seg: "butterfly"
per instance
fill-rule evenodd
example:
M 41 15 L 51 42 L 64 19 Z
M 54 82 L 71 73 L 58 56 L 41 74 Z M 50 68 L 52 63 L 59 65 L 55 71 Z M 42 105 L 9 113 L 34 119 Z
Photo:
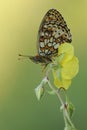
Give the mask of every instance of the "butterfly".
M 50 9 L 45 15 L 42 21 L 38 31 L 37 46 L 37 55 L 35 56 L 26 56 L 30 59 L 35 63 L 40 63 L 46 66 L 47 65 L 52 62 L 52 58 L 58 55 L 58 48 L 61 44 L 66 43 L 64 42 L 71 43 L 72 41 L 72 36 L 70 32 L 70 29 L 68 28 L 66 23 L 64 19 L 60 13 L 61 12 L 59 12 L 55 9 Z M 25 56 L 20 54 L 19 56 Z

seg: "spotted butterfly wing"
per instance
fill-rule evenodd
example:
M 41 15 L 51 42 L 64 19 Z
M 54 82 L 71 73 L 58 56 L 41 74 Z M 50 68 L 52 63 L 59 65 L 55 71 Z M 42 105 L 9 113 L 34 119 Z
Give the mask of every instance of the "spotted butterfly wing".
M 37 44 L 38 54 L 35 56 L 28 56 L 33 62 L 38 63 L 44 64 L 46 65 L 50 63 L 51 61 L 52 63 L 52 57 L 56 56 L 58 53 L 58 49 L 59 45 L 60 45 L 66 42 L 71 43 L 72 39 L 71 32 L 70 34 L 70 30 L 67 26 L 66 21 L 65 23 L 64 19 L 60 13 L 55 9 L 50 9 L 46 14 L 43 19 L 39 28 L 38 35 Z
M 58 46 L 63 43 L 65 42 L 69 42 L 69 44 L 72 40 L 71 36 L 70 29 L 68 29 L 68 28 L 65 21 L 64 20 L 62 16 L 58 11 L 54 9 L 50 9 L 46 14 L 43 19 L 39 29 L 38 36 L 38 43 L 37 41 L 38 46 L 37 44 L 38 50 L 38 54 L 41 56 L 49 57 L 53 57 L 53 56 L 57 55 L 58 51 Z

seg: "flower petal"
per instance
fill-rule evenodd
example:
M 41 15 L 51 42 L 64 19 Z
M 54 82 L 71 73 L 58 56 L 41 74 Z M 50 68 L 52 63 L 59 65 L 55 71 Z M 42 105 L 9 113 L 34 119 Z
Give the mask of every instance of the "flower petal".
M 53 72 L 54 82 L 55 86 L 59 88 L 64 87 L 62 88 L 68 89 L 71 84 L 71 81 L 73 77 L 75 77 L 79 70 L 79 62 L 77 57 L 75 56 L 74 55 L 74 49 L 72 45 L 68 43 L 64 43 L 63 45 L 62 43 L 59 47 L 58 52 L 58 57 L 55 59 L 57 64 L 56 68 L 53 68 Z
M 73 57 L 70 61 L 69 61 L 65 63 L 61 71 L 61 77 L 64 79 L 73 79 L 71 78 L 75 77 L 79 70 L 78 58 L 74 56 Z
M 67 62 L 72 59 L 72 58 L 74 55 L 74 49 L 72 45 L 73 44 L 65 43 L 63 45 L 62 43 L 59 47 L 58 51 L 58 55 L 61 59 L 60 61 L 61 65 L 62 65 L 66 62 Z M 63 54 L 65 55 L 61 58 L 61 55 L 63 55 Z
M 61 82 L 58 78 L 55 77 L 54 79 L 54 83 L 57 88 L 61 88 L 61 87 L 65 89 L 68 89 L 71 84 L 71 80 L 64 79 L 63 78 Z

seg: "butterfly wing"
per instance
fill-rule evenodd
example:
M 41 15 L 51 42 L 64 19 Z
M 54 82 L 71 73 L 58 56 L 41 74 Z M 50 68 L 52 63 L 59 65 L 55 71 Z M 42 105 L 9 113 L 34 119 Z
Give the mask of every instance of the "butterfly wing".
M 65 22 L 63 17 L 62 16 L 58 11 L 54 9 L 50 9 L 46 14 L 43 19 L 39 28 L 38 34 L 38 38 L 37 45 L 38 53 L 40 56 L 51 57 L 57 55 L 58 51 L 58 46 L 63 43 L 66 42 L 70 43 L 72 41 L 72 37 L 69 29 L 67 26 L 66 22 Z

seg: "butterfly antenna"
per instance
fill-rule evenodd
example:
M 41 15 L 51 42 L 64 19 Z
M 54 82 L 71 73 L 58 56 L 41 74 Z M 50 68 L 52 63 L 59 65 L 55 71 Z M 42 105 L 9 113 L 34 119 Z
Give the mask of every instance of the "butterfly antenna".
M 19 56 L 18 60 L 21 60 L 29 58 L 31 56 L 19 54 L 18 56 Z

